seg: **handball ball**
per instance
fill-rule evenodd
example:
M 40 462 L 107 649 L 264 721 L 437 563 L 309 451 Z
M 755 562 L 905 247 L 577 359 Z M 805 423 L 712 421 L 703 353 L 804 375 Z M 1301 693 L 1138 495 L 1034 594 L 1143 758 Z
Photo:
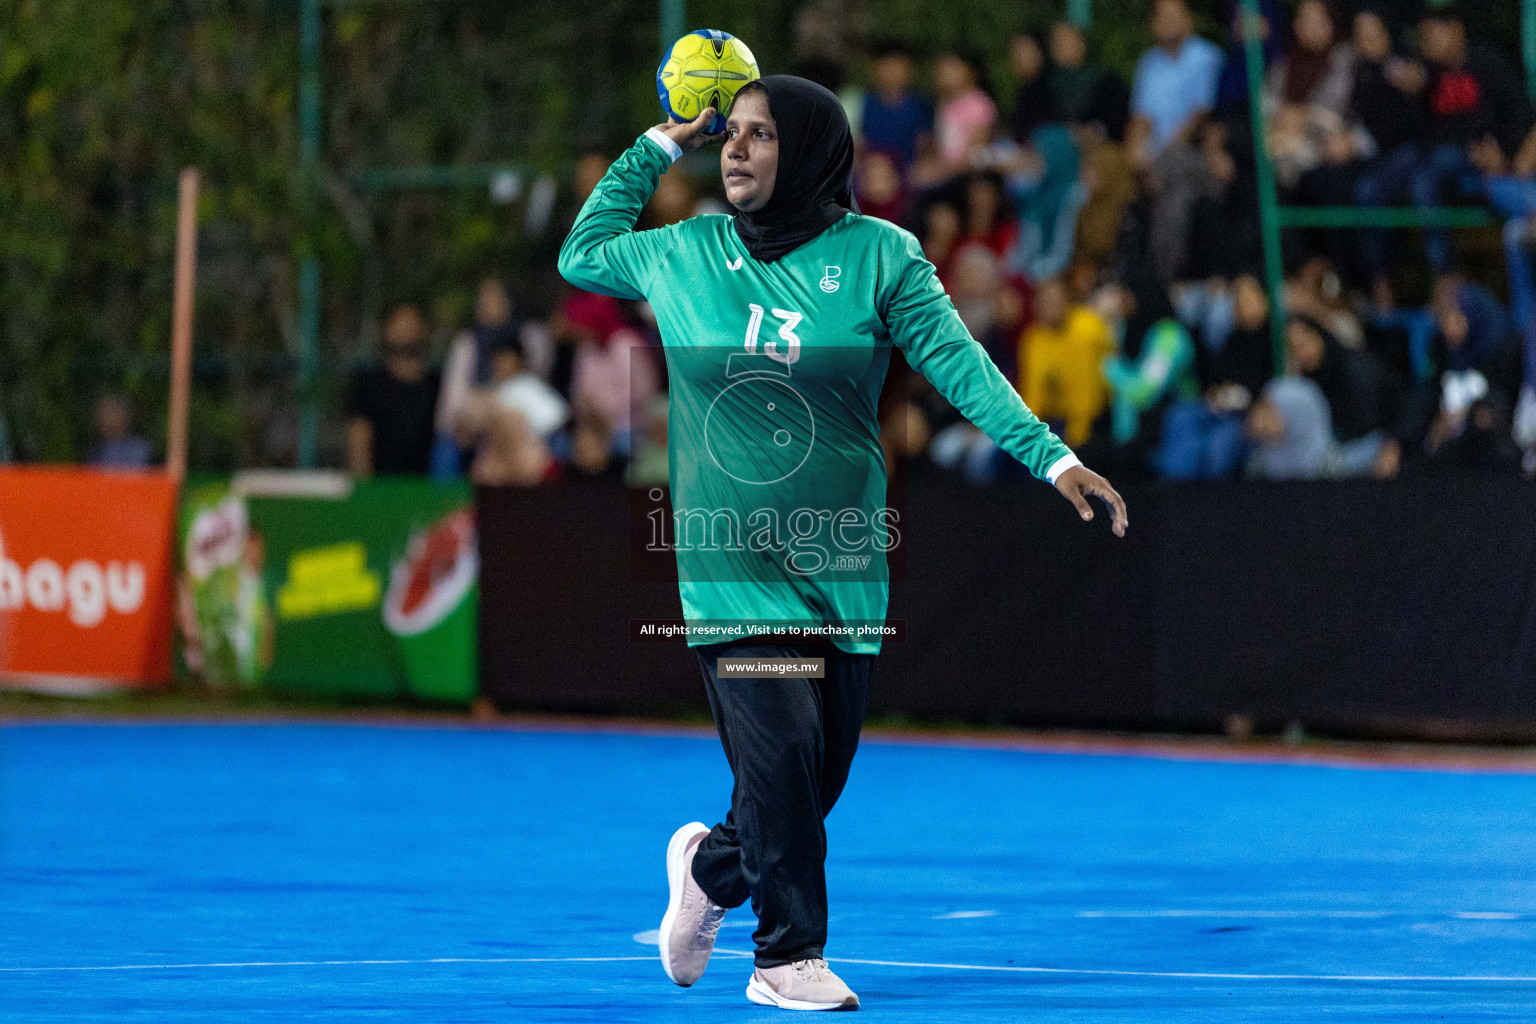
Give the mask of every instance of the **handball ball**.
M 717 113 L 707 132 L 716 133 L 724 131 L 727 113 L 739 89 L 748 82 L 760 78 L 758 66 L 749 48 L 739 39 L 723 31 L 706 29 L 693 31 L 677 40 L 664 55 L 657 74 L 657 89 L 663 110 L 671 120 L 690 123 L 707 107 L 713 106 Z

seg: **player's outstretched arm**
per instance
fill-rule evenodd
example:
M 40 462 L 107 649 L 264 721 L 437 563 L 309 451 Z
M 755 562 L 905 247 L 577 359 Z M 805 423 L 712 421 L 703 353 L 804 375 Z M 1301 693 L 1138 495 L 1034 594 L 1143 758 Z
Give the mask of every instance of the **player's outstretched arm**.
M 639 214 L 655 190 L 660 177 L 686 147 L 695 148 L 719 137 L 702 132 L 714 113 L 710 108 L 692 122 L 662 124 L 648 131 L 610 167 L 583 206 L 559 253 L 558 268 L 563 277 L 577 288 L 626 299 L 645 299 L 650 283 L 665 261 L 675 241 L 676 227 L 644 231 L 634 230 Z
M 1079 465 L 1067 469 L 1060 474 L 1055 483 L 1056 489 L 1074 505 L 1084 521 L 1091 521 L 1094 517 L 1094 512 L 1088 499 L 1089 494 L 1100 498 L 1112 512 L 1112 531 L 1119 537 L 1123 537 L 1128 527 L 1128 520 L 1125 502 L 1105 478 L 1083 466 Z

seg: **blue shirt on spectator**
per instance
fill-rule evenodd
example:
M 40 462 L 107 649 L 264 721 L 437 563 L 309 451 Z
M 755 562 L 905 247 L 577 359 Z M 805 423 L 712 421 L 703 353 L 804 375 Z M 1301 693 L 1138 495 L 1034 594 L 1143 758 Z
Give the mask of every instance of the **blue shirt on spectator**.
M 864 97 L 861 119 L 861 130 L 865 141 L 869 148 L 882 151 L 892 156 L 903 170 L 915 160 L 918 136 L 933 129 L 933 109 L 916 91 L 907 90 L 896 104 L 887 104 L 876 91 L 870 90 Z
M 1153 47 L 1140 58 L 1136 66 L 1132 91 L 1132 112 L 1149 120 L 1151 127 L 1151 142 L 1154 152 L 1161 151 L 1193 115 L 1212 108 L 1223 57 L 1222 51 L 1214 43 L 1197 36 L 1190 36 L 1173 55 L 1161 46 Z

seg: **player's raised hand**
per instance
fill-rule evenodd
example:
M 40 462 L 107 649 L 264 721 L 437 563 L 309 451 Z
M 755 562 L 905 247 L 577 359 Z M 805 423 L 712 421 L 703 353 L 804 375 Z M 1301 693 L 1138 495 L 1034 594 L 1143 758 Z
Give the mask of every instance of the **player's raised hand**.
M 1128 521 L 1125 503 L 1105 478 L 1082 466 L 1074 466 L 1061 473 L 1056 482 L 1056 487 L 1075 507 L 1085 522 L 1094 519 L 1094 513 L 1087 496 L 1092 495 L 1101 499 L 1112 512 L 1112 529 L 1116 536 L 1123 537 L 1128 527 Z
M 725 133 L 708 133 L 704 130 L 712 121 L 716 115 L 715 107 L 711 106 L 703 110 L 697 118 L 690 122 L 669 121 L 656 127 L 665 134 L 684 151 L 695 149 L 719 141 Z

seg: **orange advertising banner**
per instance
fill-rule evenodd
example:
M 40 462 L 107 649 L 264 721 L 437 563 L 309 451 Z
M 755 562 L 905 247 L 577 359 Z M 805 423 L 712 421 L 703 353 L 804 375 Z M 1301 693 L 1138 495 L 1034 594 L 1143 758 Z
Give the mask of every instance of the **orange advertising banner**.
M 169 680 L 171 671 L 172 557 L 177 486 L 168 475 L 157 473 L 122 473 L 73 468 L 0 467 L 0 680 L 8 684 L 63 689 L 108 685 L 138 685 Z

